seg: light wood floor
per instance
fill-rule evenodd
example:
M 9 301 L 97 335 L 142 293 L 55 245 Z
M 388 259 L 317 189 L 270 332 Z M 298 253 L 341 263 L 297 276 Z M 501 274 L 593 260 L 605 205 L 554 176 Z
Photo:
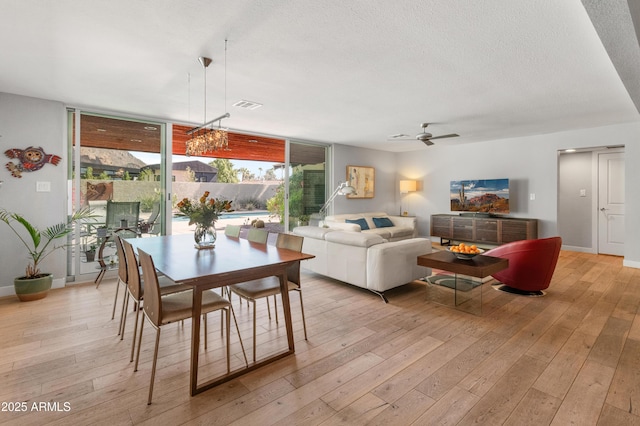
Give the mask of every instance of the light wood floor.
M 54 291 L 43 301 L 20 303 L 11 298 L 0 300 L 0 423 L 16 425 L 68 424 L 79 425 L 173 424 L 304 425 L 431 425 L 505 424 L 514 425 L 640 425 L 640 270 L 622 267 L 621 258 L 562 251 L 550 290 L 544 298 L 528 298 L 495 291 L 490 285 L 483 286 L 484 316 L 476 316 L 426 301 L 424 284 L 416 282 L 388 293 L 390 303 L 385 305 L 378 296 L 316 275 L 305 274 L 303 282 L 309 341 L 303 339 L 297 295 L 291 294 L 297 354 L 195 397 L 188 396 L 190 324 L 164 327 L 152 406 L 146 405 L 153 346 L 151 327 L 146 327 L 140 370 L 135 374 L 129 360 L 133 312 L 129 312 L 128 330 L 123 341 L 116 336 L 117 322 L 110 320 L 115 280 L 105 280 L 98 290 L 93 285 L 78 285 Z M 259 355 L 286 346 L 284 330 L 268 320 L 264 303 L 259 303 Z M 203 357 L 203 371 L 213 374 L 224 365 L 218 315 L 209 316 L 209 349 Z M 251 331 L 250 310 L 234 299 L 242 335 L 250 354 Z M 237 333 L 232 332 L 233 366 L 241 365 Z M 33 403 L 57 402 L 41 412 Z M 26 401 L 26 411 L 16 411 L 12 404 Z

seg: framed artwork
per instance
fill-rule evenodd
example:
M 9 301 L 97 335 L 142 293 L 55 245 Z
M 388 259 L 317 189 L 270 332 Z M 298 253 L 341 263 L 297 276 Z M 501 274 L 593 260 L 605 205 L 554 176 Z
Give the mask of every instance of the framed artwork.
M 355 194 L 348 194 L 345 196 L 349 199 L 354 199 L 373 198 L 375 194 L 375 169 L 371 167 L 354 166 L 350 165 L 347 168 L 347 181 L 349 185 L 355 188 L 356 192 Z

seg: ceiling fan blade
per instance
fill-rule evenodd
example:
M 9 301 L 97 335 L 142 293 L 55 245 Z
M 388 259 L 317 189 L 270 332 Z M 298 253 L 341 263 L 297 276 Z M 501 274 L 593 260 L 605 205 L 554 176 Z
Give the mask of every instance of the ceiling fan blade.
M 443 138 L 458 137 L 460 136 L 457 134 L 447 134 L 445 135 L 437 136 L 429 138 L 431 140 L 439 139 Z
M 422 141 L 426 146 L 430 146 L 434 145 L 434 143 L 427 139 L 428 140 L 424 140 Z
M 405 140 L 412 139 L 412 137 L 410 135 L 402 133 L 398 134 L 396 134 L 392 135 L 387 138 L 388 141 L 399 140 Z

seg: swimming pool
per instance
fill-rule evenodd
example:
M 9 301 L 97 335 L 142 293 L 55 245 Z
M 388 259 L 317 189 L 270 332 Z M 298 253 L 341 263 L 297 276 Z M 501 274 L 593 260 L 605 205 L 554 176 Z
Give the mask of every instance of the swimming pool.
M 270 213 L 267 211 L 233 211 L 235 212 L 224 213 L 220 215 L 220 219 L 229 219 L 249 217 L 260 216 L 269 216 Z M 178 221 L 187 221 L 190 219 L 186 216 L 173 216 L 173 220 Z

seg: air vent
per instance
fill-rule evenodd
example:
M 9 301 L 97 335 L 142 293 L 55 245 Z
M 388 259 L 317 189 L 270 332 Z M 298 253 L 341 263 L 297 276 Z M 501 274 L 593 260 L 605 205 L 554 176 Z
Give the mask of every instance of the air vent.
M 233 104 L 233 106 L 240 108 L 252 110 L 254 110 L 263 106 L 264 105 L 256 102 L 255 102 L 244 100 L 240 100 Z

